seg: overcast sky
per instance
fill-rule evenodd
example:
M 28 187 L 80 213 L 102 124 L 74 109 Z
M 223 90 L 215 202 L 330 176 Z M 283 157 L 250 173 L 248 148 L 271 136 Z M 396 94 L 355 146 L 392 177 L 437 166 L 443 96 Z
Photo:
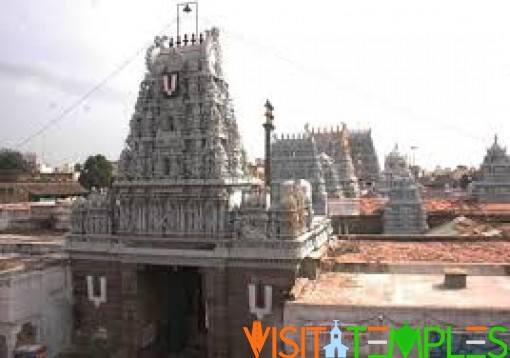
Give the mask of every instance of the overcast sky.
M 416 163 L 430 168 L 435 166 L 478 165 L 497 132 L 505 145 L 510 143 L 510 3 L 506 1 L 482 1 L 336 0 L 316 2 L 262 0 L 252 1 L 214 0 L 200 2 L 200 28 L 204 29 L 213 25 L 220 27 L 224 56 L 224 66 L 244 143 L 250 157 L 262 156 L 262 139 L 263 103 L 267 97 L 274 103 L 277 132 L 300 132 L 305 123 L 322 127 L 346 123 L 351 128 L 371 128 L 380 159 L 398 142 L 402 151 L 409 152 L 416 145 Z M 15 146 L 40 129 L 98 83 L 174 21 L 176 1 L 164 0 L 5 0 L 0 2 L 0 146 Z M 127 67 L 57 124 L 24 145 L 21 149 L 35 152 L 51 165 L 80 161 L 92 154 L 103 153 L 113 160 L 117 158 L 123 146 L 144 67 L 144 53 L 140 53 Z M 184 28 L 193 28 L 189 17 L 184 22 Z M 165 32 L 169 35 L 175 34 L 175 24 Z

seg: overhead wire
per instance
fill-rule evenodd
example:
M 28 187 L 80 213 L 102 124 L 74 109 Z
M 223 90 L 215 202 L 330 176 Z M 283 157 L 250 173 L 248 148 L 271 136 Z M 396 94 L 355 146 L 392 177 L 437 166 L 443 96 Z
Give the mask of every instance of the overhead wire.
M 147 41 L 142 45 L 131 55 L 129 57 L 119 64 L 107 75 L 95 85 L 65 108 L 57 115 L 45 123 L 42 127 L 19 142 L 16 146 L 16 148 L 20 149 L 33 140 L 41 135 L 49 129 L 61 122 L 68 117 L 68 115 L 81 105 L 121 72 L 137 58 L 141 53 L 145 52 L 150 43 Z M 157 33 L 163 33 L 175 23 L 176 19 L 166 25 Z
M 347 90 L 342 88 L 331 74 L 326 74 L 315 68 L 311 68 L 283 54 L 271 46 L 259 42 L 248 38 L 244 35 L 232 30 L 220 26 L 220 29 L 226 33 L 231 35 L 233 39 L 251 47 L 255 47 L 268 53 L 274 57 L 301 70 L 309 75 L 322 81 L 338 91 L 345 92 L 349 90 L 363 97 L 368 101 L 375 101 L 392 110 L 400 112 L 405 112 L 405 114 L 427 124 L 431 124 L 447 130 L 454 131 L 458 134 L 471 139 L 485 142 L 485 139 L 470 133 L 463 128 L 453 125 L 422 118 L 409 108 L 394 105 L 385 98 L 378 94 L 361 89 L 358 86 L 344 82 L 343 87 L 347 86 L 351 89 Z M 68 106 L 56 116 L 47 122 L 39 129 L 25 138 L 16 145 L 18 149 L 35 139 L 52 127 L 63 121 L 71 113 L 121 72 L 139 56 L 149 46 L 147 42 L 141 46 L 130 56 L 125 60 L 114 68 L 115 69 L 89 90 Z M 163 33 L 177 21 L 175 19 L 165 26 L 159 33 Z M 200 18 L 212 26 L 214 23 L 206 17 Z
M 341 92 L 346 92 L 350 91 L 362 97 L 367 101 L 378 102 L 385 107 L 393 111 L 401 113 L 428 125 L 433 125 L 456 133 L 467 138 L 485 143 L 486 139 L 472 133 L 462 127 L 446 123 L 425 118 L 418 114 L 409 107 L 404 107 L 395 105 L 383 96 L 377 93 L 366 91 L 351 83 L 344 82 L 342 86 L 338 82 L 330 73 L 325 73 L 316 67 L 312 68 L 289 57 L 283 54 L 278 50 L 271 46 L 248 38 L 244 35 L 229 29 L 219 26 L 222 31 L 230 35 L 235 40 L 249 46 L 255 47 L 268 53 L 280 60 L 291 65 L 296 68 L 305 72 L 310 76 L 318 79 L 327 84 L 334 89 Z M 213 22 L 207 18 L 201 18 L 213 27 Z M 349 89 L 344 89 L 341 87 L 348 87 Z

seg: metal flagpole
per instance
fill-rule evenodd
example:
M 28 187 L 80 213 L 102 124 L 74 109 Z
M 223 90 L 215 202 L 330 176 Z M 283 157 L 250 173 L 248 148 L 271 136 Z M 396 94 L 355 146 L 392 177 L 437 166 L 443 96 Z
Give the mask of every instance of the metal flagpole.
M 178 3 L 176 4 L 177 12 L 177 38 L 179 37 L 180 33 L 180 8 L 183 7 L 183 12 L 188 13 L 192 11 L 190 5 L 193 5 L 195 8 L 195 24 L 196 34 L 197 38 L 199 36 L 198 15 L 198 4 L 197 0 L 192 2 L 188 2 Z

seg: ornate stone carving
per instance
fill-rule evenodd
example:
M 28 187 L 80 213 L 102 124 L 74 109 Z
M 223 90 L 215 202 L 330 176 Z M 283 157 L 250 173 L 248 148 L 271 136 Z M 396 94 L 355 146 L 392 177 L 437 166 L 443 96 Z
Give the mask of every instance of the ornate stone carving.
M 398 176 L 393 178 L 391 186 L 388 192 L 389 200 L 385 207 L 383 215 L 383 224 L 385 234 L 422 234 L 428 229 L 427 220 L 427 214 L 416 183 L 413 177 L 409 176 Z
M 272 201 L 277 204 L 281 199 L 282 195 L 283 185 L 286 181 L 303 179 L 307 181 L 311 184 L 312 192 L 312 203 L 317 214 L 326 214 L 326 202 L 327 198 L 326 185 L 324 174 L 324 169 L 322 165 L 320 155 L 313 136 L 300 136 L 291 138 L 280 139 L 272 143 L 271 171 L 272 193 Z M 337 183 L 332 182 L 331 192 L 336 190 Z
M 480 169 L 480 177 L 472 183 L 472 194 L 474 198 L 482 202 L 510 202 L 510 157 L 506 152 L 506 148 L 501 146 L 498 142 L 498 138 L 496 134 L 492 146 L 488 149 Z
M 389 198 L 384 210 L 383 219 L 384 232 L 387 234 L 422 234 L 428 228 L 426 218 L 426 211 L 420 193 L 418 186 L 408 167 L 406 158 L 398 152 L 398 146 L 395 147 L 390 154 L 386 156 L 385 162 L 385 166 L 380 183 L 380 192 Z
M 112 220 L 111 222 L 112 210 L 108 195 L 103 192 L 92 191 L 87 200 L 80 199 L 75 202 L 73 206 L 72 217 L 72 232 L 78 234 L 88 233 L 89 234 L 106 234 L 111 233 L 112 227 Z

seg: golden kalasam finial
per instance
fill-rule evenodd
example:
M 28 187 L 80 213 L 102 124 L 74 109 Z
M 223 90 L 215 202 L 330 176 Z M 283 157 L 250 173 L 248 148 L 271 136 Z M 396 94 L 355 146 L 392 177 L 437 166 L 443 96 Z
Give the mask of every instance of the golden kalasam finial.
M 350 152 L 350 146 L 349 133 L 347 127 L 347 126 L 343 121 L 342 124 L 342 128 L 340 132 L 340 142 L 343 149 Z

